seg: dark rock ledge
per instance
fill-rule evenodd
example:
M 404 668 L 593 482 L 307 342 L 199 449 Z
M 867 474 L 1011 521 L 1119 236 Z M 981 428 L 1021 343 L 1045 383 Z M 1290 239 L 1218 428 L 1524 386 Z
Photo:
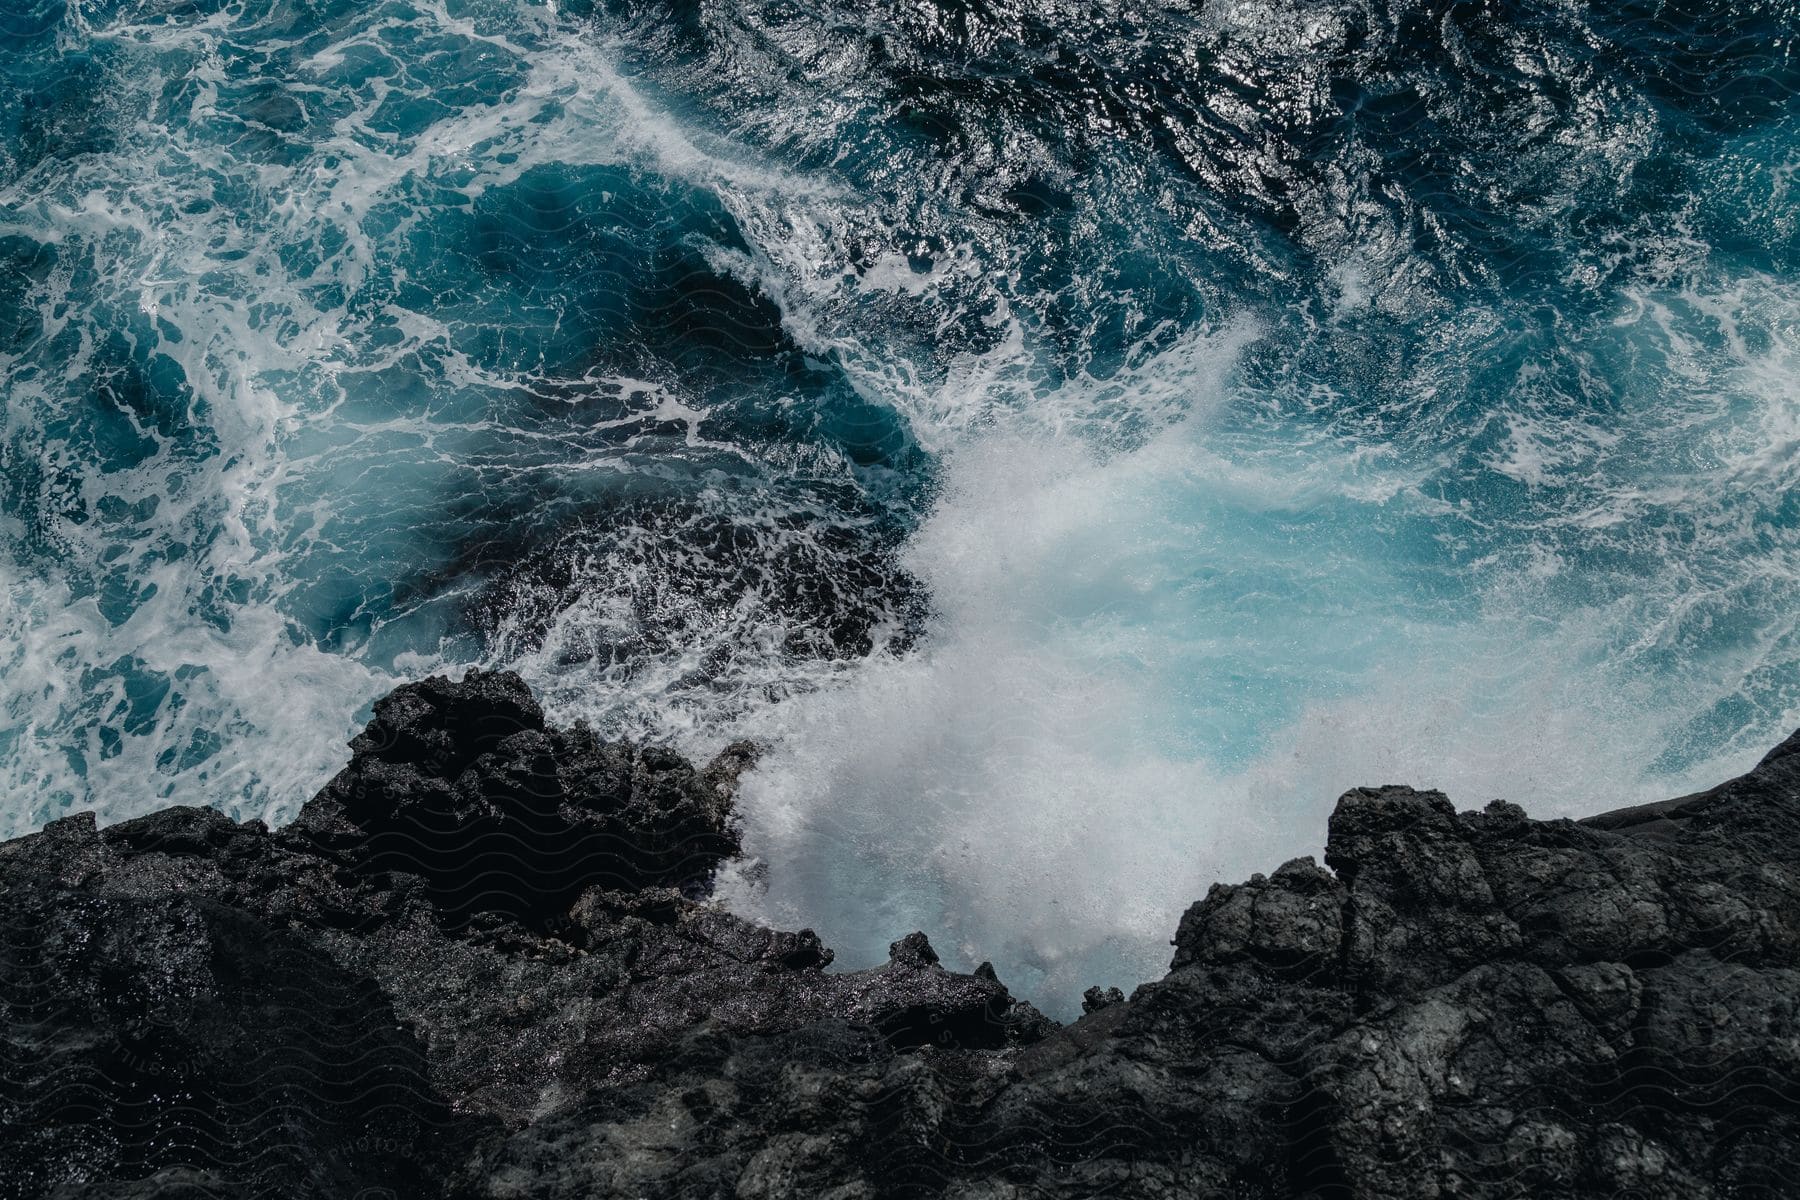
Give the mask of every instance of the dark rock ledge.
M 1306 859 L 1208 894 L 1180 920 L 1170 974 L 1127 997 L 1094 989 L 1082 1020 L 1062 1029 L 1010 995 L 991 969 L 949 973 L 921 934 L 901 938 L 884 968 L 835 974 L 816 936 L 758 928 L 705 902 L 709 874 L 737 848 L 728 815 L 737 775 L 755 756 L 738 746 L 702 771 L 668 752 L 553 729 L 516 676 L 477 674 L 404 687 L 380 703 L 348 766 L 283 830 L 181 807 L 104 829 L 78 815 L 0 847 L 0 1197 L 966 1197 L 1769 1197 L 1800 1195 L 1800 734 L 1747 775 L 1702 794 L 1580 822 L 1535 822 L 1507 802 L 1460 815 L 1442 795 L 1395 786 L 1347 792 L 1331 821 L 1325 870 Z

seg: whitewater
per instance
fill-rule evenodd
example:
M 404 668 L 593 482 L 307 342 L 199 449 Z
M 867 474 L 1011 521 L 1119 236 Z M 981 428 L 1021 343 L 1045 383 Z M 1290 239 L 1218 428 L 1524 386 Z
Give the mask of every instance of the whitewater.
M 1444 790 L 1466 808 L 1503 796 L 1546 818 L 1671 796 L 1741 771 L 1800 722 L 1800 204 L 1795 4 L 1098 3 L 756 4 L 13 0 L 0 22 L 0 838 L 82 809 L 110 822 L 179 801 L 279 823 L 335 772 L 372 701 L 403 680 L 476 666 L 519 669 L 555 717 L 705 755 L 746 736 L 768 751 L 738 797 L 747 853 L 718 883 L 722 902 L 773 924 L 815 927 L 847 968 L 883 961 L 889 941 L 918 928 L 958 967 L 990 958 L 1013 989 L 1065 1014 L 1083 989 L 1160 975 L 1179 908 L 1209 886 L 1316 852 L 1342 789 L 1397 780 Z

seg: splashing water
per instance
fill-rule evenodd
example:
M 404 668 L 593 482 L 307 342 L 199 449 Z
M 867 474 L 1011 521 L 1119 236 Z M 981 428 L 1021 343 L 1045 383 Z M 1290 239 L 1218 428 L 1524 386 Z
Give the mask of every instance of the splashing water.
M 1800 248 L 1791 185 L 1800 154 L 1796 6 L 1186 5 L 606 4 L 68 1 L 0 15 L 9 87 L 0 97 L 0 834 L 86 807 L 114 820 L 176 799 L 281 820 L 330 774 L 367 703 L 405 677 L 477 664 L 520 668 L 559 716 L 705 753 L 740 735 L 771 747 L 740 801 L 751 859 L 721 884 L 740 911 L 817 928 L 854 967 L 914 927 L 1064 1013 L 1082 987 L 1159 973 L 1178 911 L 1210 884 L 1318 850 L 1330 803 L 1345 786 L 1401 780 L 1566 815 L 1677 793 L 1742 768 L 1799 720 Z

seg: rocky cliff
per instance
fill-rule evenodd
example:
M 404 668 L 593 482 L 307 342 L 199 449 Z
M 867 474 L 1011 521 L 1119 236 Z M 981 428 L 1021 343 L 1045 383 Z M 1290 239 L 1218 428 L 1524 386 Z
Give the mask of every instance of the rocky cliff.
M 1746 775 L 1699 795 L 1582 821 L 1535 822 L 1506 802 L 1461 815 L 1442 795 L 1395 786 L 1347 792 L 1332 818 L 1324 867 L 1303 859 L 1200 899 L 1179 922 L 1169 974 L 1129 997 L 1092 991 L 1086 1016 L 1064 1029 L 1013 997 L 991 971 L 947 972 L 921 934 L 900 938 L 884 968 L 841 974 L 815 935 L 759 928 L 706 902 L 708 877 L 737 848 L 729 814 L 736 780 L 755 752 L 738 746 L 702 770 L 665 751 L 554 729 L 516 676 L 478 673 L 403 687 L 381 702 L 345 770 L 279 831 L 184 807 L 103 829 L 81 814 L 0 847 L 0 1197 L 1090 1197 L 1791 1197 L 1800 1178 L 1800 734 Z

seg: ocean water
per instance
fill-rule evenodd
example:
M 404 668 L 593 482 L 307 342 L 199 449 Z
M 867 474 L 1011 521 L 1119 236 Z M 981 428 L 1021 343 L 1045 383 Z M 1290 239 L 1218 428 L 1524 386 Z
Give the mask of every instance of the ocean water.
M 770 748 L 740 802 L 750 858 L 720 883 L 739 911 L 817 930 L 855 967 L 920 927 L 954 966 L 991 958 L 1015 989 L 1066 1015 L 1082 987 L 1160 975 L 1178 913 L 1208 887 L 1320 849 L 1330 804 L 1345 787 L 1399 780 L 1565 816 L 1683 792 L 1743 769 L 1800 721 L 1800 4 L 1192 0 L 1188 3 L 442 0 L 5 0 L 0 35 L 0 835 L 86 808 L 114 821 L 176 800 L 281 821 L 333 772 L 372 700 L 403 679 L 480 664 L 522 670 L 557 716 L 705 754 L 746 735 Z

